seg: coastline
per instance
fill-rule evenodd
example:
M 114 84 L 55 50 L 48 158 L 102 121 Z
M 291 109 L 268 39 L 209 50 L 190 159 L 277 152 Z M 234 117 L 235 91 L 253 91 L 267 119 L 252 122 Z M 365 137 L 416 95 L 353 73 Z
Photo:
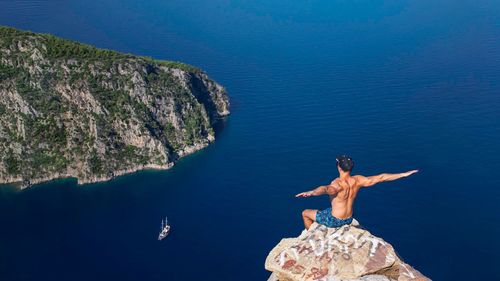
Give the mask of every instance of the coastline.
M 164 165 L 153 164 L 153 163 L 142 165 L 136 165 L 126 169 L 111 171 L 107 175 L 91 176 L 87 178 L 81 178 L 76 175 L 69 173 L 54 173 L 45 177 L 27 180 L 19 177 L 12 177 L 5 179 L 4 178 L 0 179 L 0 186 L 5 185 L 11 185 L 20 188 L 21 190 L 40 184 L 52 181 L 66 179 L 77 179 L 77 185 L 83 185 L 104 182 L 112 180 L 118 177 L 146 170 L 167 170 L 173 167 L 178 160 L 201 150 L 209 146 L 216 139 L 211 135 L 206 138 L 207 142 L 203 142 L 188 146 L 179 152 L 176 161 L 170 162 Z
M 183 63 L 153 59 L 99 48 L 47 34 L 36 33 L 0 26 L 0 58 L 1 85 L 0 114 L 0 134 L 2 138 L 0 170 L 0 184 L 14 184 L 22 188 L 57 179 L 75 178 L 79 184 L 102 182 L 127 174 L 146 169 L 163 170 L 171 168 L 178 159 L 205 147 L 215 140 L 214 124 L 222 117 L 229 115 L 229 102 L 225 88 L 212 80 L 200 69 Z

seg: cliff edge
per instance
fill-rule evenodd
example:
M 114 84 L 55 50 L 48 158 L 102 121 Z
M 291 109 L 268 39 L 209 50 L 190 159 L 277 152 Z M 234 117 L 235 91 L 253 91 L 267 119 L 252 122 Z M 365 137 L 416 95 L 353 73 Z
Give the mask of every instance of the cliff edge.
M 382 239 L 375 236 L 360 227 L 358 222 L 354 220 L 352 224 L 343 226 L 339 228 L 330 228 L 314 223 L 308 231 L 304 231 L 299 237 L 282 239 L 269 254 L 265 263 L 265 268 L 273 273 L 268 281 L 308 281 L 312 280 L 331 281 L 347 280 L 352 281 L 358 280 L 373 281 L 424 281 L 429 279 L 400 259 L 391 245 Z
M 147 168 L 168 169 L 180 157 L 205 147 L 215 139 L 213 124 L 222 117 L 229 114 L 229 103 L 225 89 L 197 68 L 182 63 L 156 60 L 97 48 L 49 35 L 23 31 L 12 28 L 0 26 L 0 183 L 22 182 L 24 186 L 57 178 L 75 177 L 80 184 L 107 180 L 119 175 Z

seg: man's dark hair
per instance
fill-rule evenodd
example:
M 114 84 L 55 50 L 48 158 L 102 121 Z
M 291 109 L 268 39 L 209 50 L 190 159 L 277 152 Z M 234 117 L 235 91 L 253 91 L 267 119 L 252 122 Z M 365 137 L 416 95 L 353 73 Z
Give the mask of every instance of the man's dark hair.
M 345 172 L 349 172 L 353 170 L 354 164 L 353 160 L 349 156 L 343 155 L 339 156 L 336 157 L 336 158 L 338 166 Z

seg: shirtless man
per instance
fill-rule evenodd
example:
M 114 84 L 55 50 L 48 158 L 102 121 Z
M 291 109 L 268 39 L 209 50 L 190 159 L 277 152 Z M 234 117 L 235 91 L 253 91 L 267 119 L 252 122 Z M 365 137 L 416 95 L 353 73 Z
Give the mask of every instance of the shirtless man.
M 359 190 L 363 187 L 369 187 L 381 182 L 390 181 L 409 176 L 419 171 L 417 170 L 412 170 L 404 173 L 392 174 L 385 173 L 367 177 L 360 175 L 351 176 L 350 173 L 353 169 L 354 163 L 350 157 L 343 155 L 336 158 L 338 171 L 340 176 L 332 181 L 329 185 L 321 186 L 313 190 L 297 194 L 296 197 L 306 197 L 323 195 L 328 194 L 332 207 L 321 211 L 311 209 L 307 209 L 302 212 L 303 221 L 306 229 L 315 221 L 328 227 L 339 227 L 352 222 L 353 208 L 354 201 Z

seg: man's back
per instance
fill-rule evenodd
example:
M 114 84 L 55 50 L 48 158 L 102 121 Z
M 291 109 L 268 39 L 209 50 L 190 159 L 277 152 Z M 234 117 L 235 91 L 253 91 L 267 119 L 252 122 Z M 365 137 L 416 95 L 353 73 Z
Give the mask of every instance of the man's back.
M 358 180 L 357 180 L 356 176 L 349 176 L 345 178 L 337 178 L 330 184 L 330 188 L 336 189 L 332 192 L 326 192 L 329 194 L 330 200 L 332 207 L 332 215 L 337 218 L 342 219 L 352 217 L 353 213 L 353 207 L 356 196 L 361 187 Z

